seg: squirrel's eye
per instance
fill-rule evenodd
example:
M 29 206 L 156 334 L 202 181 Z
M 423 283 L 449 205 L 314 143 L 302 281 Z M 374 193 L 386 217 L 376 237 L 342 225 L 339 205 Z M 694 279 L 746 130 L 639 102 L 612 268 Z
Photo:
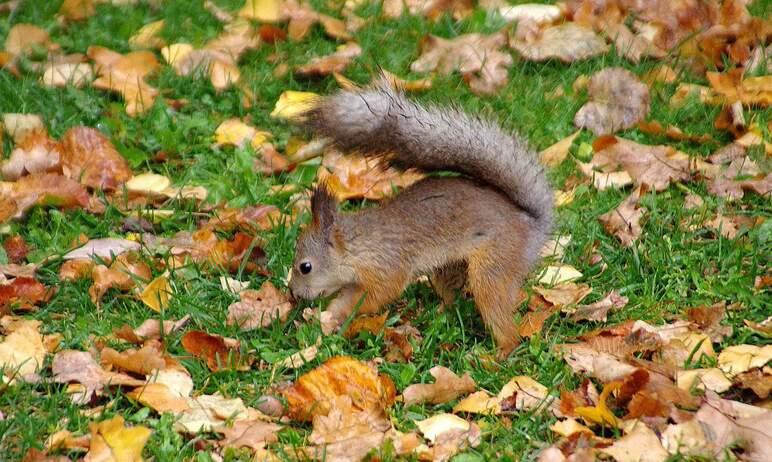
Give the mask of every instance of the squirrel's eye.
M 307 274 L 311 272 L 312 268 L 312 266 L 310 262 L 303 262 L 299 265 L 299 269 L 302 274 Z

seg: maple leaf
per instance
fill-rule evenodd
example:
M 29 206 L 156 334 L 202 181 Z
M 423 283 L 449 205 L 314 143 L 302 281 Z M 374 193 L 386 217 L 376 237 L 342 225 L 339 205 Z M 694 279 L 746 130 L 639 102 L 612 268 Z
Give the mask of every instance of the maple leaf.
M 473 392 L 477 386 L 474 380 L 466 372 L 461 378 L 450 370 L 441 366 L 434 366 L 429 372 L 435 379 L 435 384 L 416 384 L 408 386 L 403 392 L 402 396 L 405 404 L 407 406 L 429 402 L 433 404 L 441 404 L 455 399 L 462 395 Z
M 524 37 L 517 36 L 510 41 L 510 46 L 520 53 L 525 59 L 536 61 L 543 61 L 554 58 L 567 62 L 573 62 L 604 54 L 608 51 L 608 47 L 603 39 L 597 35 L 590 29 L 581 26 L 574 23 L 569 22 L 560 25 L 548 27 L 542 30 L 538 30 L 533 33 L 524 33 L 519 25 L 517 34 Z
M 421 55 L 410 67 L 413 72 L 429 72 L 434 71 L 445 75 L 459 70 L 475 94 L 494 94 L 507 83 L 507 69 L 513 63 L 510 55 L 499 50 L 506 44 L 506 38 L 502 33 L 486 36 L 479 34 L 473 33 L 459 36 L 450 40 L 430 35 L 424 38 L 421 43 Z
M 645 118 L 649 112 L 649 89 L 636 76 L 626 69 L 617 67 L 603 69 L 592 76 L 588 84 L 589 101 L 577 112 L 574 118 L 574 124 L 580 128 L 588 128 L 596 135 L 608 135 L 619 130 L 633 127 Z
M 113 91 L 120 93 L 126 102 L 126 111 L 128 115 L 133 116 L 143 113 L 151 108 L 160 92 L 145 82 L 145 77 L 154 72 L 160 67 L 154 53 L 147 51 L 137 51 L 128 53 L 124 55 L 103 47 L 91 46 L 87 51 L 87 55 L 94 61 L 97 78 L 93 83 L 94 88 Z

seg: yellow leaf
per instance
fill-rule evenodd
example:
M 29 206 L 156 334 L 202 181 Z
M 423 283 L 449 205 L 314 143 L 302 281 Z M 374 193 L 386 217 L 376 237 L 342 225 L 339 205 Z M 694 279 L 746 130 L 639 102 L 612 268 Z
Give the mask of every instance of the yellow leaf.
M 116 416 L 111 419 L 96 423 L 90 424 L 91 434 L 91 447 L 84 459 L 85 462 L 109 461 L 120 462 L 139 462 L 143 460 L 141 454 L 144 447 L 152 432 L 149 428 L 142 426 L 124 427 L 124 419 L 120 416 Z
M 4 341 L 0 343 L 0 369 L 3 369 L 3 374 L 0 378 L 0 383 L 5 383 L 8 377 L 12 382 L 15 376 L 22 376 L 36 372 L 39 366 L 43 364 L 46 352 L 42 337 L 40 333 L 40 322 L 35 320 L 19 320 L 14 326 L 11 333 L 5 337 Z
M 167 276 L 159 276 L 148 284 L 141 293 L 140 298 L 148 307 L 157 312 L 159 312 L 167 307 L 170 299 L 171 289 Z
M 130 192 L 146 195 L 151 195 L 160 193 L 171 185 L 171 183 L 168 177 L 150 172 L 148 172 L 133 177 L 125 183 L 126 189 Z
M 280 0 L 247 0 L 245 4 L 238 13 L 238 16 L 244 18 L 257 20 L 263 22 L 277 22 L 282 19 L 281 4 Z
M 550 429 L 556 433 L 562 436 L 567 437 L 575 433 L 581 432 L 589 435 L 593 435 L 592 430 L 585 426 L 581 424 L 573 418 L 569 418 L 566 420 L 558 421 L 549 427 Z
M 566 157 L 575 139 L 582 130 L 577 130 L 577 131 L 547 148 L 540 153 L 540 159 L 543 164 L 549 167 L 555 167 L 562 163 Z
M 538 282 L 541 284 L 557 284 L 574 280 L 582 277 L 582 273 L 572 266 L 570 265 L 558 265 L 556 266 L 549 266 L 545 268 Z
M 185 43 L 176 43 L 162 48 L 161 53 L 164 59 L 168 64 L 176 69 L 183 60 L 190 52 L 194 51 L 194 47 L 192 45 Z
M 500 401 L 499 397 L 491 397 L 486 391 L 480 390 L 468 396 L 456 404 L 453 408 L 453 413 L 464 412 L 478 414 L 492 414 L 496 415 L 501 412 Z
M 718 366 L 727 376 L 732 377 L 753 368 L 760 368 L 772 360 L 772 345 L 767 345 L 763 347 L 751 345 L 743 344 L 728 347 L 721 352 L 718 357 Z
M 320 95 L 311 92 L 289 91 L 285 91 L 280 96 L 270 117 L 291 120 L 296 119 L 303 114 L 312 109 Z
M 163 47 L 165 44 L 163 39 L 159 36 L 165 25 L 165 20 L 159 20 L 145 25 L 135 34 L 129 38 L 129 45 L 134 49 L 154 49 Z
M 576 407 L 574 410 L 575 414 L 583 418 L 589 423 L 597 424 L 619 428 L 621 422 L 616 417 L 607 406 L 606 401 L 611 392 L 617 390 L 622 386 L 621 382 L 612 382 L 605 385 L 599 397 L 597 406 L 591 407 Z

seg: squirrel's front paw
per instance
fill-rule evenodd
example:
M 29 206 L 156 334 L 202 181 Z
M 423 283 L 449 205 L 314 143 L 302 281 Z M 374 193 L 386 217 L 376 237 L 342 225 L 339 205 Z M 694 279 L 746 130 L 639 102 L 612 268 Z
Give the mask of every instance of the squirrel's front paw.
M 329 311 L 325 311 L 320 314 L 320 322 L 323 334 L 328 335 L 332 334 L 342 323 L 334 314 Z

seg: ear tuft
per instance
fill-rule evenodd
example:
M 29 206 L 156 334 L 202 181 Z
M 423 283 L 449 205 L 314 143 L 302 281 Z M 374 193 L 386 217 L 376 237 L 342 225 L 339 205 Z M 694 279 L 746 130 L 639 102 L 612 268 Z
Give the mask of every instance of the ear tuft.
M 311 201 L 311 209 L 313 217 L 312 221 L 312 225 L 325 230 L 330 228 L 334 223 L 337 212 L 337 200 L 335 195 L 325 181 L 320 181 L 313 191 Z

